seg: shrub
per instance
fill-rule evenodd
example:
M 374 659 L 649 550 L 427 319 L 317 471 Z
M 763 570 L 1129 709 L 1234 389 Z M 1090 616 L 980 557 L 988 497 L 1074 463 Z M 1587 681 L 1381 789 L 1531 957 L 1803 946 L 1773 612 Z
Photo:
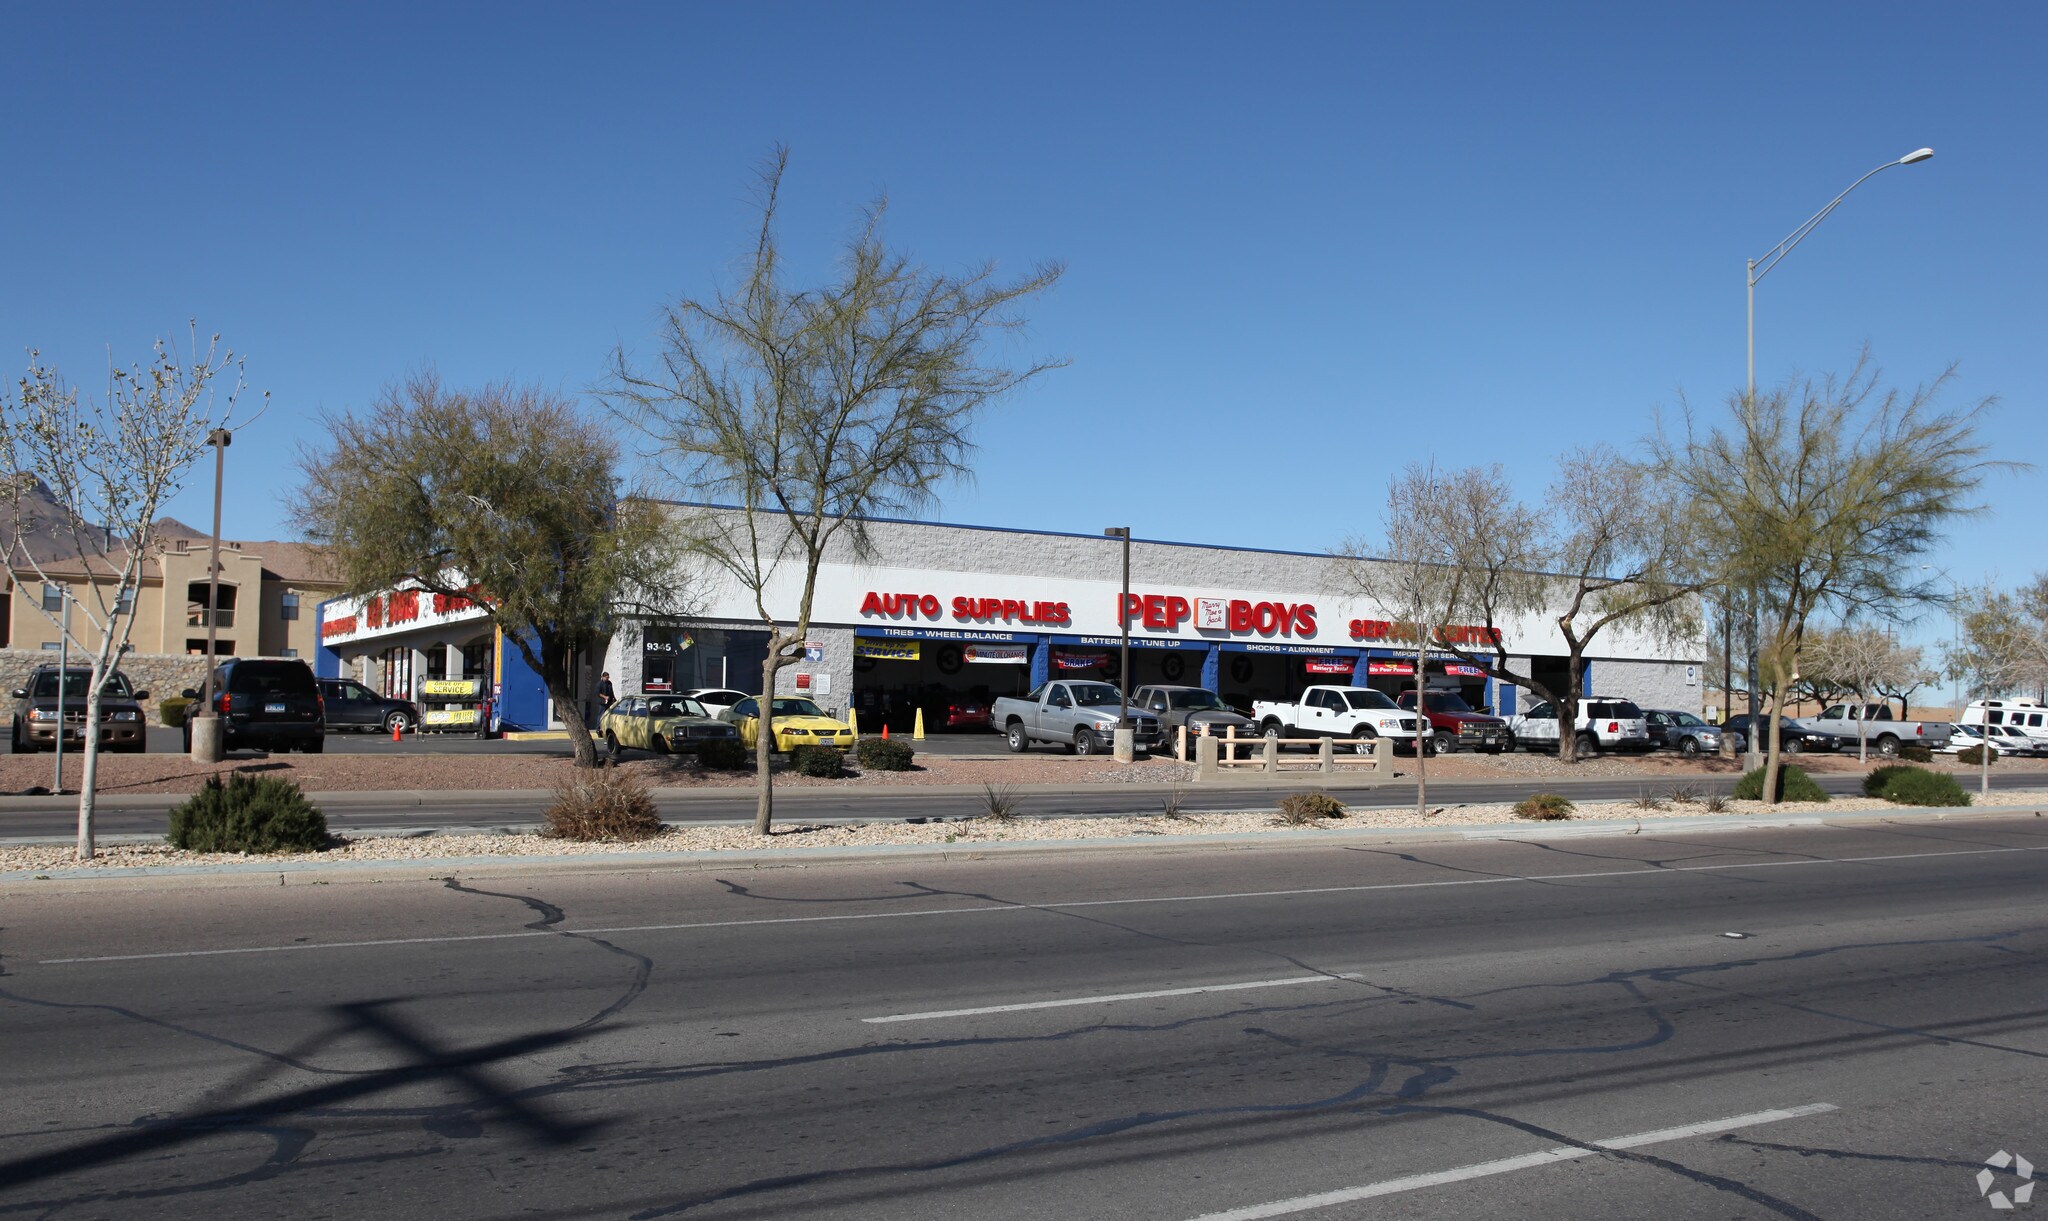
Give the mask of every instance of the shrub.
M 555 786 L 555 801 L 545 812 L 545 835 L 584 842 L 629 842 L 650 839 L 664 830 L 648 785 L 631 773 L 611 768 L 577 769 Z
M 189 708 L 196 701 L 180 696 L 174 696 L 160 701 L 158 707 L 160 723 L 169 728 L 182 728 L 185 724 Z
M 1827 794 L 1801 767 L 1781 766 L 1778 797 L 1779 801 L 1825 803 L 1830 800 Z M 1762 800 L 1765 768 L 1760 767 L 1745 774 L 1737 783 L 1734 790 L 1734 797 L 1739 800 Z
M 1971 804 L 1970 796 L 1952 775 L 1916 769 L 1901 769 L 1877 795 L 1896 804 L 1929 807 L 1963 807 Z
M 1662 811 L 1666 809 L 1664 800 L 1653 793 L 1646 791 L 1639 791 L 1639 796 L 1630 803 L 1636 809 L 1647 811 Z
M 717 770 L 737 770 L 747 767 L 753 760 L 752 752 L 736 738 L 707 739 L 700 746 L 697 753 L 700 767 Z
M 1020 799 L 1014 786 L 1000 785 L 984 782 L 983 786 L 986 811 L 984 817 L 990 821 L 1005 824 L 1015 821 L 1017 817 L 1016 809 Z
M 1904 765 L 1886 765 L 1874 769 L 1867 773 L 1863 781 L 1862 790 L 1866 797 L 1883 797 L 1886 788 L 1895 777 L 1905 773 L 1920 771 L 1920 769 Z
M 224 784 L 218 774 L 209 777 L 200 792 L 170 811 L 168 842 L 179 849 L 202 852 L 257 853 L 318 851 L 327 848 L 331 841 L 323 813 L 307 800 L 295 782 L 275 777 L 255 778 L 237 771 Z
M 1671 786 L 1668 795 L 1669 801 L 1675 804 L 1697 804 L 1701 798 L 1701 790 L 1698 785 L 1690 783 L 1679 783 Z
M 1541 821 L 1569 820 L 1572 816 L 1576 805 L 1563 795 L 1552 793 L 1539 793 L 1530 796 L 1517 803 L 1514 808 L 1514 816 L 1519 819 Z
M 1345 806 L 1326 793 L 1314 792 L 1288 794 L 1278 803 L 1280 821 L 1291 826 L 1309 825 L 1324 819 L 1339 819 L 1346 816 Z
M 1719 794 L 1712 794 L 1702 799 L 1700 803 L 1703 810 L 1709 813 L 1723 813 L 1728 809 L 1729 799 Z
M 915 751 L 908 743 L 887 739 L 862 739 L 855 748 L 856 757 L 862 769 L 880 771 L 907 771 L 911 769 Z
M 1966 748 L 1959 752 L 1957 756 L 1957 762 L 1972 766 L 1981 766 L 1985 763 L 1984 752 L 1987 748 L 1980 744 Z M 1997 748 L 1989 748 L 1990 762 L 1995 764 L 2000 756 Z
M 1898 756 L 1910 762 L 1921 763 L 1928 763 L 1933 761 L 1933 749 L 1921 743 L 1903 743 L 1898 749 Z
M 820 745 L 792 746 L 789 754 L 793 766 L 802 775 L 821 778 L 833 778 L 844 774 L 843 753 L 836 747 Z

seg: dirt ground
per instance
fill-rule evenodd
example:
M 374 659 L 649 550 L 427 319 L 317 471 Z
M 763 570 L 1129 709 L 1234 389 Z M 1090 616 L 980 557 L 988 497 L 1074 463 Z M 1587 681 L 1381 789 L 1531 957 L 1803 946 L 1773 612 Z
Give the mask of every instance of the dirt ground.
M 550 788 L 573 767 L 567 758 L 536 755 L 290 754 L 231 759 L 209 767 L 177 754 L 105 755 L 99 765 L 99 792 L 105 794 L 192 793 L 211 772 L 239 771 L 290 778 L 307 792 L 517 790 Z M 839 787 L 1007 784 L 1164 784 L 1188 780 L 1192 768 L 1167 758 L 1120 764 L 1111 759 L 1035 754 L 1018 757 L 966 758 L 923 755 L 910 772 L 874 772 L 827 780 L 778 771 L 778 787 Z M 1462 780 L 1576 777 L 1640 777 L 1653 781 L 1738 773 L 1740 763 L 1660 753 L 1647 756 L 1604 756 L 1567 767 L 1551 756 L 1458 754 L 1426 761 L 1429 778 Z M 635 755 L 618 765 L 654 786 L 669 788 L 747 787 L 755 781 L 751 772 L 704 772 L 685 759 Z M 0 796 L 45 793 L 53 775 L 51 755 L 0 756 Z M 1865 771 L 1854 757 L 1807 756 L 1792 760 L 1812 773 Z M 1997 773 L 2038 772 L 2048 781 L 2048 760 L 2000 760 Z M 79 786 L 82 761 L 67 754 L 64 773 L 68 790 Z M 1313 755 L 1294 753 L 1281 756 L 1285 768 L 1311 768 Z M 1396 777 L 1413 776 L 1416 759 L 1396 760 Z M 1938 755 L 1934 770 L 1974 772 Z

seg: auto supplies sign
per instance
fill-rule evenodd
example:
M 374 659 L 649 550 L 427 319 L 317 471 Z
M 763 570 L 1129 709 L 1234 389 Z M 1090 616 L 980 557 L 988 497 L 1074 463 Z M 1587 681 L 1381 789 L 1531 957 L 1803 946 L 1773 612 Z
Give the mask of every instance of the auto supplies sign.
M 962 660 L 966 663 L 993 664 L 1029 664 L 1028 645 L 969 645 L 962 649 Z
M 920 660 L 920 647 L 918 641 L 880 640 L 863 639 L 855 641 L 855 656 L 864 659 L 910 661 Z

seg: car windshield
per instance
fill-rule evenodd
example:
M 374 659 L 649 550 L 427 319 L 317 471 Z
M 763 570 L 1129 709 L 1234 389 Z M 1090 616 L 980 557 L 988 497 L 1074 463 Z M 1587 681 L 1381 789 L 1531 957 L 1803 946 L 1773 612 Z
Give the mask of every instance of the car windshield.
M 680 716 L 705 717 L 709 715 L 704 706 L 694 700 L 682 697 L 671 697 L 667 698 L 650 698 L 649 703 L 649 714 L 656 717 L 675 717 Z
M 1094 706 L 1120 703 L 1121 697 L 1118 687 L 1105 683 L 1069 683 L 1068 688 L 1069 693 L 1078 706 Z
M 1706 723 L 1699 717 L 1689 713 L 1678 712 L 1670 715 L 1673 723 L 1682 727 L 1705 727 Z
M 90 672 L 85 670 L 65 670 L 63 674 L 63 696 L 68 699 L 85 699 L 89 689 Z M 55 698 L 58 694 L 58 671 L 45 671 L 35 676 L 30 693 L 33 698 Z M 102 697 L 129 698 L 131 693 L 125 676 L 117 671 L 101 686 Z
M 802 716 L 823 717 L 824 713 L 812 700 L 805 698 L 776 698 L 772 704 L 772 712 L 774 716 Z
M 1169 706 L 1174 709 L 1230 711 L 1228 707 L 1217 694 L 1206 690 L 1173 691 L 1169 693 Z
M 1458 693 L 1449 691 L 1430 691 L 1427 696 L 1429 710 L 1437 712 L 1462 713 L 1471 713 L 1475 712 Z M 1412 696 L 1407 702 L 1413 703 Z
M 1380 691 L 1368 689 L 1354 689 L 1343 692 L 1349 707 L 1356 709 L 1393 709 L 1397 707 L 1393 700 Z

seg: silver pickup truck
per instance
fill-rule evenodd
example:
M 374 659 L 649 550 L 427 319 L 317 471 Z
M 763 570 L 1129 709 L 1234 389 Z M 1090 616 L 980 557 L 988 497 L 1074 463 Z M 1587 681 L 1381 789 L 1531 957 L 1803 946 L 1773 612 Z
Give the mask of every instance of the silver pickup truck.
M 1947 723 L 1894 720 L 1889 704 L 1867 703 L 1829 706 L 1816 718 L 1808 718 L 1804 723 L 1812 729 L 1849 738 L 1859 738 L 1885 756 L 1894 756 L 1903 744 L 1919 744 L 1934 750 L 1945 746 L 1952 733 Z
M 1085 756 L 1107 752 L 1112 748 L 1122 697 L 1118 688 L 1106 682 L 1079 680 L 1053 680 L 1022 697 L 1001 697 L 994 701 L 990 722 L 1005 735 L 1010 751 L 1023 753 L 1033 741 L 1059 744 Z M 1132 702 L 1130 712 L 1136 749 L 1151 750 L 1159 747 L 1164 739 L 1159 718 Z

